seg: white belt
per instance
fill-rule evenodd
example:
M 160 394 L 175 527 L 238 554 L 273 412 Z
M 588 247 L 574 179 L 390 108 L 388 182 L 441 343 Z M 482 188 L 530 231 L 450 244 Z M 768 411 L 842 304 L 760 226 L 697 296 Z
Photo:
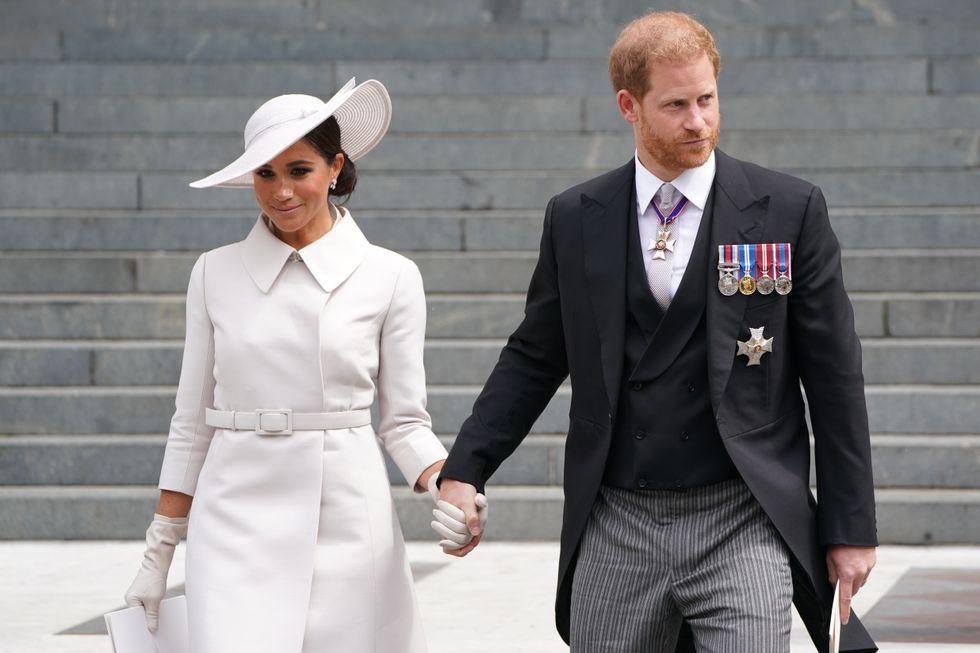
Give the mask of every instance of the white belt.
M 221 411 L 208 408 L 206 412 L 206 424 L 213 427 L 231 430 L 253 431 L 261 435 L 290 435 L 293 431 L 306 430 L 325 430 L 360 427 L 371 423 L 370 409 L 325 413 L 295 413 L 290 409 L 261 409 L 253 411 Z

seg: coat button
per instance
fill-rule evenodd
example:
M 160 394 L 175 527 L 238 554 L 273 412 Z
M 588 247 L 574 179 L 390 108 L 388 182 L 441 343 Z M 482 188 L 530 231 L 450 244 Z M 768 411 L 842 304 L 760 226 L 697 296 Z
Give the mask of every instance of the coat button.
M 647 483 L 646 479 L 639 479 L 637 483 L 638 487 L 642 488 L 646 488 L 647 487 Z
M 631 388 L 634 390 L 640 390 L 644 387 L 642 382 L 635 382 L 631 384 Z
M 675 479 L 674 483 L 674 487 L 679 489 L 683 487 L 682 481 L 679 479 Z
M 636 431 L 634 434 L 635 439 L 639 440 L 643 440 L 645 436 L 645 433 L 641 431 Z
M 688 391 L 691 393 L 695 392 L 696 388 L 695 384 L 691 383 L 687 386 Z
M 686 431 L 682 431 L 681 434 L 682 439 L 686 441 L 689 440 L 689 435 Z

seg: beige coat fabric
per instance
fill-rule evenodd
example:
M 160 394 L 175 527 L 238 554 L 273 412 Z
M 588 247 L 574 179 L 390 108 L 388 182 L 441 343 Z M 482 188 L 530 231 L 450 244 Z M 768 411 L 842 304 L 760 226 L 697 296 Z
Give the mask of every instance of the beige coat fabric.
M 347 210 L 343 210 L 332 231 L 298 252 L 275 237 L 261 217 L 245 240 L 202 254 L 193 268 L 187 296 L 187 335 L 177 398 L 161 474 L 160 488 L 194 495 L 187 541 L 186 585 L 192 650 L 196 653 L 324 653 L 328 651 L 422 653 L 426 650 L 404 546 L 379 445 L 383 445 L 410 484 L 427 468 L 447 454 L 433 433 L 426 405 L 423 353 L 426 311 L 420 272 L 410 260 L 368 242 Z M 206 427 L 205 409 L 248 411 L 266 408 L 289 408 L 296 412 L 339 412 L 370 408 L 377 393 L 379 420 L 377 435 L 371 426 L 270 436 Z

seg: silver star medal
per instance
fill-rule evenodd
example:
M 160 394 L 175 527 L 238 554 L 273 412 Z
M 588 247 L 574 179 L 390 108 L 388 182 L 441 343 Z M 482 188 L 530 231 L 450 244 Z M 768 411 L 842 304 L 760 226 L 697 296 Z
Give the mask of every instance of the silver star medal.
M 657 240 L 651 240 L 648 246 L 648 251 L 653 251 L 652 260 L 666 260 L 666 253 L 674 251 L 676 239 L 671 239 L 669 229 L 665 227 L 661 227 L 658 232 Z
M 746 341 L 737 341 L 738 347 L 738 355 L 745 355 L 748 359 L 747 366 L 759 365 L 763 354 L 772 352 L 772 345 L 774 338 L 764 338 L 763 334 L 765 327 L 750 328 L 751 338 Z

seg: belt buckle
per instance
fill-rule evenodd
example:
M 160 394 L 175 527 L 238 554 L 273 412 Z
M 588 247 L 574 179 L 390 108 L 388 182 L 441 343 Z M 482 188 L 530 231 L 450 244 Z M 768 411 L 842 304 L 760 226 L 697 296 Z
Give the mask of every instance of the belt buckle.
M 257 418 L 255 433 L 259 435 L 289 435 L 293 433 L 293 413 L 291 409 L 260 409 L 255 411 Z

